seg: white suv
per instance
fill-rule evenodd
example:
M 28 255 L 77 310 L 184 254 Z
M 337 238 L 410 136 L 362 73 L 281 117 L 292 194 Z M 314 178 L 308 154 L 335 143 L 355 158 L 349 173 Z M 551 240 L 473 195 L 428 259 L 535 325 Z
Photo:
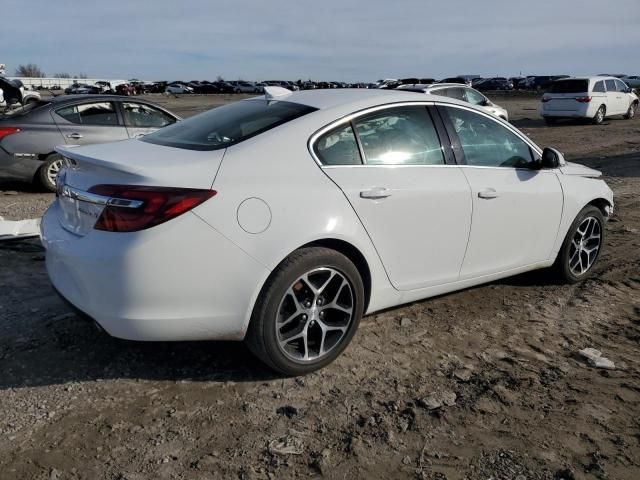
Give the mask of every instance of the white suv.
M 601 124 L 605 118 L 617 115 L 622 115 L 627 119 L 634 118 L 639 99 L 625 83 L 618 78 L 597 76 L 595 77 L 567 78 L 554 82 L 542 98 L 539 110 L 540 115 L 550 124 L 561 118 L 590 118 L 594 124 Z

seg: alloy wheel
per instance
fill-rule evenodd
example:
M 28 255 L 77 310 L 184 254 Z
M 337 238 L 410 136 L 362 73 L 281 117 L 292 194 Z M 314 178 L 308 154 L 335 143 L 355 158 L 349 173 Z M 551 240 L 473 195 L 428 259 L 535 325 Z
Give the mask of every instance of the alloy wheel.
M 589 216 L 582 221 L 573 236 L 569 252 L 569 270 L 576 276 L 580 276 L 586 273 L 591 267 L 596 259 L 601 245 L 602 237 L 602 228 L 600 223 L 597 218 Z
M 47 177 L 52 186 L 56 184 L 56 179 L 58 174 L 62 168 L 64 163 L 62 157 L 51 162 L 48 166 L 46 171 Z
M 325 356 L 340 344 L 348 331 L 353 319 L 355 305 L 354 288 L 344 274 L 334 268 L 322 267 L 310 271 L 299 277 L 287 290 L 280 303 L 275 324 L 277 341 L 280 349 L 288 358 L 298 362 L 308 362 L 315 361 Z

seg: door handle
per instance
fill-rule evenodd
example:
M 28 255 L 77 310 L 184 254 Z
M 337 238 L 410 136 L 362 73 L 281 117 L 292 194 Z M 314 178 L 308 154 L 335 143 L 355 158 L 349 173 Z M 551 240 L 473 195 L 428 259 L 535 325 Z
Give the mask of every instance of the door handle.
M 135 138 L 141 138 L 147 134 L 145 133 L 137 133 L 139 134 L 135 134 L 134 137 Z
M 67 138 L 74 139 L 79 139 L 83 137 L 81 134 L 77 133 L 72 133 L 70 134 L 66 134 Z
M 485 190 L 478 192 L 478 197 L 484 199 L 491 199 L 496 198 L 500 195 L 498 193 L 494 188 L 490 188 Z
M 360 192 L 360 197 L 366 199 L 380 199 L 385 198 L 391 196 L 391 192 L 388 188 L 382 187 L 374 187 Z

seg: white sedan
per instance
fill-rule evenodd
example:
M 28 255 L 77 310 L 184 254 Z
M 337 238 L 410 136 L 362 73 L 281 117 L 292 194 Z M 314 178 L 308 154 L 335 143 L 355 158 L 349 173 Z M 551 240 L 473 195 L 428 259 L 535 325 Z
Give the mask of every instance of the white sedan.
M 266 95 L 219 107 L 135 140 L 59 150 L 69 164 L 58 178 L 58 196 L 40 224 L 48 273 L 57 291 L 78 309 L 97 321 L 111 335 L 132 340 L 246 340 L 252 351 L 270 367 L 289 375 L 304 374 L 329 364 L 344 350 L 354 335 L 363 314 L 477 285 L 534 269 L 553 266 L 563 280 L 575 283 L 590 274 L 603 246 L 604 220 L 612 214 L 613 194 L 596 170 L 565 162 L 558 150 L 540 149 L 514 127 L 473 105 L 445 97 L 390 90 L 343 89 L 294 92 L 269 86 Z
M 181 84 L 171 84 L 173 85 L 168 85 L 165 90 L 166 93 L 177 94 L 188 94 L 193 93 L 193 89 L 191 87 Z

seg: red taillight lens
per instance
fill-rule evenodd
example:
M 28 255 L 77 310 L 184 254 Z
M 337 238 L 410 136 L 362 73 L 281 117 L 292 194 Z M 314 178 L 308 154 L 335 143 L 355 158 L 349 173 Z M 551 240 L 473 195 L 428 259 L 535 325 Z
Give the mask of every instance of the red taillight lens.
M 588 96 L 584 96 L 582 97 L 576 97 L 575 100 L 581 103 L 587 103 L 591 102 L 592 98 L 593 97 Z
M 9 135 L 11 135 L 20 132 L 20 128 L 8 127 L 0 127 L 0 140 Z
M 165 222 L 190 210 L 218 193 L 213 190 L 208 190 L 162 187 L 156 187 L 125 185 L 97 185 L 89 189 L 89 192 L 114 199 L 136 200 L 143 203 L 137 208 L 108 204 L 103 210 L 94 227 L 94 229 L 115 232 L 129 232 L 143 230 Z

